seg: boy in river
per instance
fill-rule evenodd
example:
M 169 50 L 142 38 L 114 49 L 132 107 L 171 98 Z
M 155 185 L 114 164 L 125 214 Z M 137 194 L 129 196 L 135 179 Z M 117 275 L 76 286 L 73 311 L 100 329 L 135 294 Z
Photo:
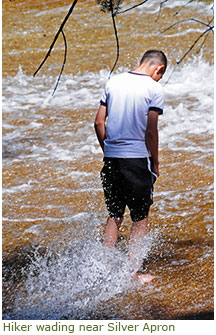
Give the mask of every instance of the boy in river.
M 133 257 L 133 249 L 136 243 L 144 237 L 147 231 L 147 225 L 148 215 L 150 207 L 153 202 L 153 185 L 159 175 L 158 144 L 158 116 L 163 114 L 164 102 L 164 92 L 162 87 L 158 82 L 163 76 L 166 70 L 167 64 L 167 59 L 165 54 L 159 50 L 148 50 L 144 54 L 137 68 L 133 71 L 114 76 L 109 79 L 106 85 L 104 94 L 101 100 L 94 124 L 97 137 L 104 154 L 104 166 L 101 172 L 101 176 L 106 204 L 109 215 L 107 221 L 104 232 L 104 243 L 110 248 L 115 247 L 117 242 L 118 235 L 118 231 L 122 223 L 126 206 L 128 206 L 133 224 L 129 243 L 130 257 Z M 133 280 L 138 280 L 143 283 L 151 281 L 154 277 L 149 274 L 139 274 L 136 269 L 133 275 Z

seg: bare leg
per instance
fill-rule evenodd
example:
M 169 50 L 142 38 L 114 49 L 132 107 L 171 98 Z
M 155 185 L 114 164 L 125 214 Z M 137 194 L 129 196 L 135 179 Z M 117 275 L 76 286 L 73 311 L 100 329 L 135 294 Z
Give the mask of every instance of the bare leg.
M 135 269 L 133 275 L 133 280 L 138 281 L 142 283 L 150 282 L 154 277 L 152 275 L 148 274 L 140 274 L 137 272 L 142 263 L 142 260 L 136 259 L 136 251 L 134 251 L 134 250 L 139 243 L 146 234 L 147 232 L 147 223 L 148 219 L 146 217 L 145 219 L 133 223 L 133 225 L 129 243 L 129 259 L 133 262 L 134 260 L 135 265 Z
M 133 247 L 137 241 L 145 236 L 147 232 L 147 223 L 148 219 L 147 218 L 143 219 L 144 220 L 134 222 L 133 225 L 130 237 L 130 244 L 129 242 L 130 247 Z
M 117 240 L 118 236 L 118 231 L 123 220 L 123 218 L 114 218 L 108 217 L 104 232 L 104 242 L 107 247 L 111 248 L 116 247 Z

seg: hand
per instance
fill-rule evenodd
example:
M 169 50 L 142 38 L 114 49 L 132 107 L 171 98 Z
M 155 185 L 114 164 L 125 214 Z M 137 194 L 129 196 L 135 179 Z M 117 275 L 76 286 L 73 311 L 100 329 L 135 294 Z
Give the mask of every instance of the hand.
M 158 178 L 159 176 L 159 163 L 153 163 L 153 171 L 157 176 Z

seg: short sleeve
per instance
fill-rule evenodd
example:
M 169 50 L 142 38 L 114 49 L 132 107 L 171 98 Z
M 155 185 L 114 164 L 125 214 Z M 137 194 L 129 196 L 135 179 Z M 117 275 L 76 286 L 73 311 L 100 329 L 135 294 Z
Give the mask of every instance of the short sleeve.
M 100 104 L 104 106 L 107 106 L 107 92 L 106 94 L 107 90 L 107 84 L 104 90 L 104 92 L 100 100 Z
M 162 86 L 158 83 L 158 84 L 155 91 L 154 92 L 149 108 L 149 110 L 153 110 L 158 112 L 160 116 L 162 114 L 163 114 L 164 105 L 165 97 L 164 90 Z

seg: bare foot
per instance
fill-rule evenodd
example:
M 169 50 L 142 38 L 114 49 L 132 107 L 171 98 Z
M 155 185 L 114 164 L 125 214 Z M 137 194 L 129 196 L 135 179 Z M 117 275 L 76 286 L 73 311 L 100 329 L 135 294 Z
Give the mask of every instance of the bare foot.
M 139 273 L 136 272 L 133 276 L 133 281 L 137 282 L 141 284 L 144 284 L 149 282 L 155 278 L 155 277 L 149 274 L 145 274 Z

